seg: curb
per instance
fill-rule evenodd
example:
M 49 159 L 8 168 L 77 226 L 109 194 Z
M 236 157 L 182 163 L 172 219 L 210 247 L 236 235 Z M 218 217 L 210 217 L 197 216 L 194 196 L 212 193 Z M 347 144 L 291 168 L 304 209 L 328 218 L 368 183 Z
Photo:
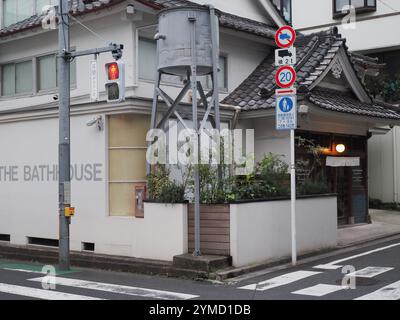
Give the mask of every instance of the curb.
M 186 278 L 198 280 L 209 278 L 209 273 L 204 271 L 191 270 L 182 268 L 175 267 L 171 262 L 116 256 L 111 256 L 98 254 L 86 253 L 71 251 L 71 266 L 92 269 L 96 269 L 119 272 L 124 272 L 151 275 L 157 275 L 180 278 Z M 33 246 L 22 246 L 6 245 L 0 244 L 0 258 L 22 261 L 44 263 L 58 265 L 58 250 L 51 248 L 44 248 Z
M 400 232 L 385 235 L 362 241 L 355 242 L 350 244 L 320 251 L 306 254 L 299 257 L 297 266 L 312 262 L 318 260 L 349 252 L 353 250 L 360 249 L 383 242 L 400 239 Z M 251 273 L 258 273 L 257 276 L 270 273 L 275 271 L 293 267 L 291 263 L 291 258 L 275 261 L 267 262 L 256 265 L 227 270 L 223 270 L 215 273 L 216 280 L 224 282 L 234 282 L 239 281 L 241 277 L 245 277 Z

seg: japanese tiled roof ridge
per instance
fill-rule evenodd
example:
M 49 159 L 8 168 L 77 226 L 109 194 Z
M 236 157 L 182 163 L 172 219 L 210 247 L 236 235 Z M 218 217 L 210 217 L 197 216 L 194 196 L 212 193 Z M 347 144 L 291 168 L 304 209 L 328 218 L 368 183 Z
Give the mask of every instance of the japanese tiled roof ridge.
M 72 0 L 72 8 L 71 12 L 73 16 L 78 16 L 102 10 L 116 5 L 125 1 L 126 0 L 84 0 L 86 1 L 78 0 Z M 43 14 L 38 15 L 36 14 L 24 20 L 18 22 L 9 26 L 0 29 L 0 38 L 35 28 L 41 26 L 42 20 L 45 15 Z
M 365 103 L 358 100 L 354 95 L 333 89 L 321 88 L 318 87 L 307 94 L 306 98 L 314 104 L 324 109 L 332 111 L 341 112 L 365 116 L 390 119 L 400 120 L 400 107 L 399 107 L 378 101 L 374 101 L 371 103 Z
M 273 39 L 276 31 L 276 29 L 268 24 L 220 11 L 220 22 L 221 26 L 228 28 L 253 34 L 271 39 Z M 126 0 L 87 0 L 85 1 L 73 1 L 77 5 L 74 5 L 72 15 L 77 16 L 82 15 L 107 8 L 118 4 Z M 40 26 L 44 15 L 34 15 L 24 20 L 17 23 L 6 27 L 0 30 L 0 38 L 20 32 L 29 30 Z M 180 6 L 194 6 L 199 7 L 200 5 L 187 0 L 136 0 L 139 2 L 157 10 Z
M 344 39 L 336 36 L 333 29 L 308 35 L 300 35 L 296 41 L 298 63 L 295 67 L 297 74 L 296 85 L 300 92 L 307 92 L 309 87 L 316 81 L 329 65 L 343 44 Z M 226 98 L 221 102 L 238 106 L 245 110 L 274 108 L 274 100 L 273 95 L 276 88 L 275 81 L 275 55 L 272 49 L 271 51 L 255 70 Z

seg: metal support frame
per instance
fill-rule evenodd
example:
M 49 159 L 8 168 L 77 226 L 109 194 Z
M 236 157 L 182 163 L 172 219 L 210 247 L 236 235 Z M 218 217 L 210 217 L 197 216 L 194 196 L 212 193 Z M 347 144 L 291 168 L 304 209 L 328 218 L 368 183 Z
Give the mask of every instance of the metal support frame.
M 213 67 L 211 76 L 212 78 L 212 89 L 206 94 L 199 80 L 198 82 L 196 54 L 192 54 L 192 59 L 190 69 L 187 74 L 186 83 L 182 90 L 174 100 L 160 88 L 161 79 L 163 72 L 159 70 L 157 72 L 153 99 L 151 121 L 150 129 L 164 129 L 167 121 L 174 115 L 187 129 L 187 126 L 177 110 L 181 100 L 191 88 L 192 94 L 192 119 L 197 138 L 196 163 L 200 163 L 200 140 L 202 129 L 203 131 L 208 120 L 216 130 L 221 130 L 220 119 L 219 98 L 218 75 L 219 49 L 219 21 L 215 9 L 209 5 L 212 39 L 212 47 Z M 194 167 L 194 193 L 195 223 L 195 249 L 193 253 L 194 256 L 201 256 L 200 239 L 200 187 L 199 168 L 197 164 Z M 191 52 L 196 53 L 196 36 L 197 28 L 195 15 L 187 17 L 191 23 Z M 157 121 L 159 98 L 164 101 L 168 108 L 160 121 Z M 198 110 L 200 106 L 204 107 L 205 113 L 199 125 L 199 114 Z M 151 174 L 151 165 L 147 162 L 147 174 Z M 159 36 L 156 40 L 163 40 Z M 157 56 L 159 51 L 157 47 Z M 212 100 L 208 101 L 209 97 Z

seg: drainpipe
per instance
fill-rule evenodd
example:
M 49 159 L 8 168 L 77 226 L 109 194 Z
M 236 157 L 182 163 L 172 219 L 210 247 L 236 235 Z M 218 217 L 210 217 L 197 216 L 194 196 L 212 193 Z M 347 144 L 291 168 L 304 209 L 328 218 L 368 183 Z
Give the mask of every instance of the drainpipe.
M 394 175 L 394 202 L 399 203 L 398 176 L 397 163 L 398 159 L 397 154 L 398 150 L 397 141 L 397 134 L 396 136 L 397 131 L 397 127 L 395 127 L 391 130 L 393 130 L 393 159 L 394 169 L 393 167 Z

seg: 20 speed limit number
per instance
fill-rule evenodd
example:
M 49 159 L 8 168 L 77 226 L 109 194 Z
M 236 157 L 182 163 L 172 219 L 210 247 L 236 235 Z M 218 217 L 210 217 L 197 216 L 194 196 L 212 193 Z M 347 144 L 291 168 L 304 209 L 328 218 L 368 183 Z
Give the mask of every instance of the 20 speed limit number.
M 293 67 L 289 66 L 283 66 L 278 69 L 276 73 L 276 85 L 282 88 L 288 88 L 292 87 L 296 80 L 296 72 Z

